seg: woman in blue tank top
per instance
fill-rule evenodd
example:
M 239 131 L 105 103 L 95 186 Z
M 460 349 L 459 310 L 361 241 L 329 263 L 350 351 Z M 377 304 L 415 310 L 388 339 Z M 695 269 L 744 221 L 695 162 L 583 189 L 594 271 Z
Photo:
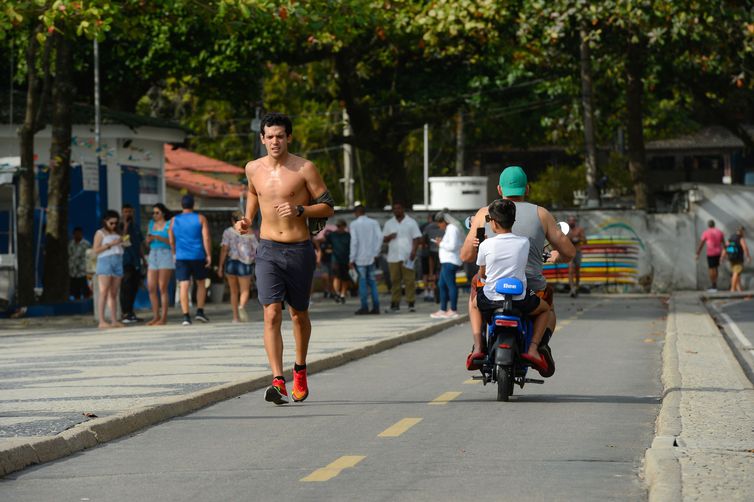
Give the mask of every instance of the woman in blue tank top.
M 167 322 L 167 312 L 169 303 L 168 292 L 169 281 L 175 268 L 168 234 L 170 216 L 169 211 L 162 203 L 158 203 L 153 206 L 152 217 L 148 226 L 148 233 L 146 241 L 149 246 L 147 282 L 153 317 L 146 325 L 161 325 Z M 162 308 L 160 313 L 160 304 Z

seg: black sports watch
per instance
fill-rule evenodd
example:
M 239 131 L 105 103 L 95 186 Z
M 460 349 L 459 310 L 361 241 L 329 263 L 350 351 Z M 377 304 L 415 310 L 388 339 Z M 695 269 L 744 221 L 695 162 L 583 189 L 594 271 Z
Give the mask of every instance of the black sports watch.
M 297 213 L 297 217 L 301 217 L 303 215 L 304 211 L 304 206 L 302 205 L 297 205 L 296 207 Z

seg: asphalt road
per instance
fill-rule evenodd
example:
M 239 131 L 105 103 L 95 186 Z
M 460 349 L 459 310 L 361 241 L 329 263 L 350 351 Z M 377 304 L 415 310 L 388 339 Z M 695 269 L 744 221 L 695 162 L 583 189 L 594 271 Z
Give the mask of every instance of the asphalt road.
M 560 327 L 552 344 L 557 366 L 556 375 L 541 386 L 529 384 L 507 404 L 495 401 L 495 388 L 471 382 L 463 363 L 471 341 L 465 325 L 310 377 L 310 399 L 301 404 L 277 407 L 263 401 L 262 392 L 251 393 L 56 462 L 28 469 L 0 480 L 0 501 L 258 500 L 643 500 L 647 496 L 639 474 L 644 451 L 651 444 L 660 397 L 660 354 L 665 325 L 665 309 L 659 298 L 593 299 L 586 297 L 573 301 L 559 300 Z
M 725 333 L 733 348 L 736 355 L 750 379 L 754 379 L 754 299 L 750 296 L 745 298 L 730 299 L 711 301 L 712 313 L 718 324 L 724 329 Z

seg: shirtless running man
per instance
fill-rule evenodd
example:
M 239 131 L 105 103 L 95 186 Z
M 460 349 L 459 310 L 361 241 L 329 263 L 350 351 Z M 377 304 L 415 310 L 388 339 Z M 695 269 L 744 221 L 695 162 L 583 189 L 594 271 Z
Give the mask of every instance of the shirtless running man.
M 263 307 L 264 321 L 264 343 L 273 376 L 272 385 L 265 391 L 265 400 L 279 405 L 288 403 L 282 362 L 283 344 L 281 333 L 282 305 L 284 301 L 288 304 L 296 346 L 292 398 L 298 402 L 307 399 L 306 359 L 311 330 L 311 324 L 308 311 L 311 288 L 316 261 L 307 218 L 326 218 L 334 214 L 333 201 L 313 162 L 287 152 L 293 130 L 291 120 L 285 115 L 270 112 L 261 121 L 261 140 L 268 152 L 266 156 L 249 162 L 245 168 L 248 181 L 247 207 L 245 217 L 236 223 L 235 228 L 242 234 L 247 233 L 258 211 L 261 211 L 260 243 L 256 252 L 256 281 L 259 300 Z

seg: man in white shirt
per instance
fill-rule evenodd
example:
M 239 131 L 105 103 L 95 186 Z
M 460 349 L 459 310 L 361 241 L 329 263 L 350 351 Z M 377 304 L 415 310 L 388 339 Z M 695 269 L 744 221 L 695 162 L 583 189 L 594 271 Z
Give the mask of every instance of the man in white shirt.
M 383 236 L 378 222 L 366 216 L 364 206 L 358 205 L 354 209 L 355 220 L 351 221 L 350 230 L 351 237 L 350 246 L 350 266 L 358 272 L 359 280 L 358 280 L 361 308 L 354 313 L 357 315 L 380 314 L 379 298 L 375 276 L 376 268 L 375 261 L 381 251 Z M 371 292 L 372 302 L 373 307 L 371 312 L 368 308 L 368 292 Z
M 383 229 L 384 242 L 388 244 L 388 253 L 387 258 L 391 280 L 391 302 L 390 311 L 395 312 L 399 311 L 400 306 L 402 282 L 405 286 L 406 298 L 410 312 L 415 312 L 416 281 L 414 262 L 422 235 L 416 220 L 406 215 L 402 203 L 394 202 L 393 207 L 394 217 L 386 222 Z
M 548 361 L 538 350 L 549 320 L 550 304 L 527 287 L 526 267 L 528 260 L 530 245 L 529 238 L 512 234 L 511 229 L 516 218 L 516 204 L 512 201 L 504 199 L 494 201 L 489 207 L 488 220 L 495 235 L 479 244 L 477 262 L 480 267 L 479 276 L 484 279 L 484 285 L 478 288 L 476 299 L 477 306 L 486 323 L 495 309 L 500 307 L 504 296 L 496 291 L 496 281 L 505 278 L 515 278 L 521 281 L 524 287 L 524 293 L 513 297 L 513 306 L 534 320 L 532 339 L 526 352 L 520 356 L 525 359 L 544 376 L 549 375 L 550 369 Z M 470 360 L 478 359 L 484 356 L 483 352 L 468 356 Z

